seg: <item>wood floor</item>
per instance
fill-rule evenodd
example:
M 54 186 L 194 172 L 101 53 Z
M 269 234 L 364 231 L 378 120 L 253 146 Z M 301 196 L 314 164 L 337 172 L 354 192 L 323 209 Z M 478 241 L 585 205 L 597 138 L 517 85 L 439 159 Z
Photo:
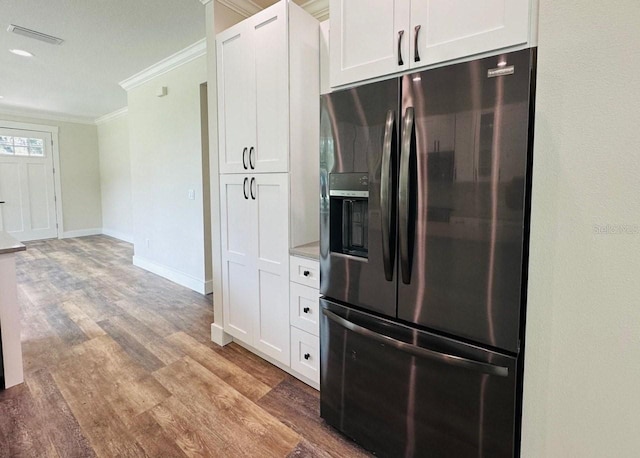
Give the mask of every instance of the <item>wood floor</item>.
M 319 393 L 235 344 L 219 347 L 210 341 L 210 325 L 213 319 L 211 300 L 131 265 L 132 246 L 103 235 L 82 238 L 28 243 L 28 250 L 17 256 L 18 291 L 22 314 L 25 384 L 0 392 L 0 457 L 182 457 L 186 456 L 225 457 L 327 457 L 355 457 L 367 454 L 330 428 L 319 417 Z

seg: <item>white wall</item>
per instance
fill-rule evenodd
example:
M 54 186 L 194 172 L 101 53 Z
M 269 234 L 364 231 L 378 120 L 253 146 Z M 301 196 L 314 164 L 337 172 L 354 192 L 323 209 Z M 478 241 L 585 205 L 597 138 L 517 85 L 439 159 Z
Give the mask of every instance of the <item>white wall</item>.
M 200 85 L 207 80 L 206 58 L 202 56 L 128 91 L 128 108 L 131 166 L 134 239 L 134 263 L 200 292 L 210 289 L 210 279 L 205 277 L 202 152 L 201 136 Z M 161 97 L 155 96 L 158 86 L 168 86 L 168 95 Z M 195 200 L 188 200 L 188 189 L 195 190 Z
M 129 148 L 129 133 L 128 116 L 125 114 L 98 124 L 98 136 L 100 163 L 100 176 L 102 203 L 102 225 L 103 233 L 127 241 L 133 242 L 131 166 Z
M 581 457 L 637 457 L 640 452 L 640 232 L 640 55 L 640 2 L 630 0 L 617 2 L 579 2 L 572 0 L 540 0 L 538 81 L 531 236 L 531 249 L 524 396 L 522 456 L 526 458 Z M 631 234 L 598 234 L 595 227 L 626 225 Z
M 53 126 L 58 126 L 59 133 L 60 176 L 64 233 L 70 236 L 89 233 L 99 233 L 102 225 L 100 178 L 97 129 L 95 125 L 58 121 L 29 117 L 10 115 L 0 113 L 0 119 L 10 121 Z

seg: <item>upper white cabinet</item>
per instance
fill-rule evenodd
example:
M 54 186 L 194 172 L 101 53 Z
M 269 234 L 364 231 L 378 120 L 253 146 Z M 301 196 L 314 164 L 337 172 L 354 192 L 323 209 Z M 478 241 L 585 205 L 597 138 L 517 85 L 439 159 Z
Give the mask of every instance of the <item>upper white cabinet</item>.
M 529 0 L 412 0 L 411 5 L 411 67 L 414 68 L 493 50 L 526 43 L 529 35 Z
M 219 35 L 217 41 L 219 147 L 220 171 L 224 173 L 246 173 L 249 169 L 249 149 L 252 145 L 255 149 L 256 124 L 255 72 L 253 68 L 255 64 L 253 56 L 253 41 L 249 24 L 243 22 Z
M 217 35 L 218 90 L 220 173 L 244 173 L 287 172 L 289 147 L 289 98 L 288 87 L 289 77 L 288 42 L 288 9 L 286 3 L 280 2 Z
M 530 40 L 530 0 L 331 0 L 331 27 L 330 31 L 331 63 L 331 86 L 335 87 L 411 69 L 418 69 L 431 65 L 504 48 L 527 44 Z
M 333 87 L 409 69 L 409 42 L 410 0 L 331 0 L 330 5 L 331 22 L 330 29 L 330 65 L 331 85 Z

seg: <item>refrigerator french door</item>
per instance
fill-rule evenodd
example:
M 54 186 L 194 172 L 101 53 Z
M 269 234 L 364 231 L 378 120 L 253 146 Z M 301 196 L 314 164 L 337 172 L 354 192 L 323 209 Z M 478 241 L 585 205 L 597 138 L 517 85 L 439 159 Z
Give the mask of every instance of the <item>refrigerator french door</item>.
M 396 316 L 396 287 L 394 270 L 396 221 L 392 211 L 393 201 L 392 190 L 394 186 L 398 144 L 397 137 L 400 87 L 398 79 L 394 79 L 333 94 L 322 98 L 320 159 L 321 181 L 320 239 L 321 294 L 357 306 L 389 316 Z
M 512 456 L 517 450 L 521 376 L 523 321 L 530 176 L 535 49 L 528 49 L 409 75 L 323 96 L 321 119 L 321 285 L 323 315 L 321 337 L 321 412 L 327 421 L 372 450 L 392 456 L 401 451 L 404 456 L 446 456 L 444 449 L 459 450 L 458 456 Z M 373 436 L 355 424 L 374 425 L 380 420 L 380 430 Z M 492 372 L 497 360 L 504 371 Z M 384 447 L 380 441 L 398 446 L 392 450 Z M 367 403 L 381 406 L 375 412 Z M 419 442 L 422 448 L 406 448 Z M 452 363 L 466 361 L 464 368 Z

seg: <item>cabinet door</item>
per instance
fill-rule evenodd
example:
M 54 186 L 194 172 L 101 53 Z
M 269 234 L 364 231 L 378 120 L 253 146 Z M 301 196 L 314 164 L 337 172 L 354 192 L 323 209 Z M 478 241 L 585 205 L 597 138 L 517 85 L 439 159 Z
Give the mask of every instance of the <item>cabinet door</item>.
M 287 174 L 259 174 L 254 176 L 251 191 L 257 205 L 257 279 L 258 309 L 254 316 L 254 347 L 269 356 L 287 365 L 289 364 L 290 347 L 289 340 L 289 267 L 288 244 L 288 205 L 289 187 Z
M 331 17 L 330 38 L 330 58 L 331 86 L 335 87 L 408 69 L 410 61 L 409 57 L 409 42 L 411 34 L 408 28 L 410 21 L 410 0 L 330 0 Z
M 256 219 L 255 201 L 251 199 L 250 190 L 250 177 L 239 175 L 220 175 L 220 191 L 222 231 L 222 260 L 224 328 L 226 332 L 248 344 L 253 344 L 253 321 L 257 310 L 256 239 Z
M 256 141 L 251 146 L 251 167 L 254 172 L 288 172 L 289 85 L 288 74 L 287 6 L 283 1 L 278 3 L 251 17 L 250 24 L 255 60 L 254 85 L 256 117 Z
M 529 21 L 529 0 L 412 0 L 411 5 L 411 31 L 410 35 L 411 53 L 410 66 L 414 68 L 525 43 L 528 41 Z M 417 53 L 414 45 L 417 41 Z
M 219 34 L 216 39 L 217 53 L 217 63 L 219 146 L 220 173 L 247 173 L 249 166 L 249 151 L 251 146 L 255 146 L 256 117 L 255 86 L 255 65 L 253 56 L 252 29 L 245 21 Z

